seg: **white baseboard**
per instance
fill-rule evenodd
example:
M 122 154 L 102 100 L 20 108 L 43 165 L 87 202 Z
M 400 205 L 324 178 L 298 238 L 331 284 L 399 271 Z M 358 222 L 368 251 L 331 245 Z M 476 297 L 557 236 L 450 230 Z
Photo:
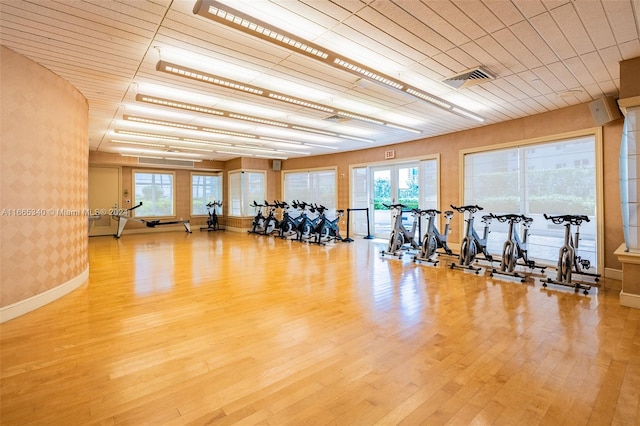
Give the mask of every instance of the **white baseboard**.
M 123 235 L 132 234 L 155 233 L 164 232 L 174 232 L 179 231 L 186 232 L 184 225 L 181 224 L 179 225 L 160 226 L 152 227 L 136 228 L 126 229 L 122 231 L 121 238 Z
M 225 231 L 236 232 L 242 233 L 246 233 L 250 230 L 249 228 L 245 228 L 233 227 L 226 226 L 224 227 Z
M 604 277 L 610 279 L 622 281 L 622 269 L 605 268 L 604 273 Z
M 87 282 L 89 275 L 89 266 L 83 272 L 74 278 L 56 287 L 16 303 L 0 308 L 0 324 L 37 309 L 62 297 L 79 287 L 83 284 Z
M 629 307 L 634 308 L 640 309 L 640 295 L 625 293 L 621 291 L 620 294 L 620 305 Z

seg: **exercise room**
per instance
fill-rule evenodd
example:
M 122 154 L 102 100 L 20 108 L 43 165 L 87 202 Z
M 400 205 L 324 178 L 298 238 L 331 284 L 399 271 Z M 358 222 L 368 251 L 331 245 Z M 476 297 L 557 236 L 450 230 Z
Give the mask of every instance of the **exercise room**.
M 164 0 L 48 1 L 0 0 L 0 241 L 0 423 L 4 425 L 548 425 L 639 425 L 640 419 L 640 4 L 635 0 Z

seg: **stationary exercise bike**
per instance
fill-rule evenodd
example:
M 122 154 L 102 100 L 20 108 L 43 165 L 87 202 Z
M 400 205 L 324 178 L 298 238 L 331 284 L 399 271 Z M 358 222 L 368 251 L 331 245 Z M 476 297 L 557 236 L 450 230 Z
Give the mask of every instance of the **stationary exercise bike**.
M 331 240 L 342 241 L 338 224 L 340 219 L 344 213 L 344 210 L 336 210 L 336 217 L 332 220 L 327 218 L 325 214 L 327 208 L 321 205 L 314 207 L 318 213 L 318 221 L 313 231 L 315 237 L 313 242 L 322 245 Z
M 550 220 L 555 224 L 563 224 L 565 227 L 564 242 L 562 246 L 559 250 L 557 268 L 557 274 L 555 280 L 551 278 L 541 279 L 543 287 L 547 287 L 548 284 L 553 284 L 571 287 L 577 292 L 581 289 L 586 296 L 589 290 L 596 284 L 579 281 L 575 281 L 571 278 L 573 274 L 592 277 L 597 284 L 601 274 L 585 272 L 585 269 L 590 269 L 591 265 L 589 259 L 582 259 L 578 254 L 579 239 L 580 237 L 579 229 L 582 223 L 590 221 L 587 215 L 568 215 L 550 216 L 544 214 L 545 219 Z M 575 233 L 572 237 L 571 230 L 572 225 L 576 227 Z
M 407 206 L 400 204 L 393 204 L 389 205 L 383 204 L 383 206 L 393 210 L 392 214 L 393 228 L 391 232 L 388 245 L 386 251 L 381 251 L 382 257 L 386 254 L 401 258 L 403 254 L 402 249 L 405 244 L 409 244 L 412 249 L 420 249 L 420 243 L 414 239 L 420 215 L 420 211 L 412 208 L 411 213 L 414 219 L 411 230 L 407 230 L 402 221 L 402 217 L 403 209 L 407 208 Z
M 276 236 L 281 238 L 286 239 L 293 235 L 296 235 L 297 230 L 299 223 L 301 219 L 301 215 L 293 216 L 289 213 L 290 208 L 298 209 L 298 201 L 293 201 L 291 206 L 287 203 L 283 201 L 284 202 L 276 202 L 282 210 L 282 220 L 278 221 L 277 230 L 278 232 Z
M 454 255 L 452 251 L 447 244 L 447 240 L 450 228 L 450 222 L 454 213 L 450 210 L 444 212 L 444 216 L 446 220 L 444 231 L 441 235 L 435 225 L 435 219 L 436 215 L 442 213 L 435 209 L 428 209 L 426 210 L 420 210 L 420 216 L 427 215 L 428 219 L 427 231 L 424 235 L 421 247 L 420 253 L 416 254 L 413 259 L 415 261 L 423 261 L 430 262 L 436 265 L 440 260 L 433 260 L 437 249 L 442 248 L 446 254 L 451 256 Z
M 222 201 L 214 201 L 206 204 L 207 209 L 208 213 L 207 223 L 207 227 L 201 227 L 200 230 L 214 231 L 221 230 L 217 213 L 217 209 L 222 207 Z
M 468 211 L 468 217 L 465 221 L 466 225 L 465 235 L 462 240 L 460 250 L 459 261 L 450 263 L 450 269 L 457 268 L 471 270 L 478 274 L 482 268 L 473 266 L 473 262 L 478 254 L 482 254 L 485 260 L 492 262 L 493 258 L 488 252 L 487 245 L 488 234 L 490 233 L 489 229 L 492 219 L 492 215 L 486 215 L 482 216 L 482 221 L 484 225 L 483 237 L 481 239 L 474 228 L 474 214 L 479 211 L 484 209 L 477 205 L 468 205 L 458 207 L 451 205 L 452 208 L 463 214 Z
M 260 234 L 264 234 L 265 228 L 266 218 L 263 213 L 263 209 L 267 206 L 258 203 L 254 200 L 250 207 L 256 208 L 256 215 L 252 222 L 251 228 L 248 233 Z
M 527 276 L 523 275 L 522 272 L 516 271 L 516 265 L 526 266 L 532 270 L 537 267 L 535 261 L 528 259 L 528 248 L 527 243 L 529 232 L 533 219 L 524 215 L 512 214 L 498 215 L 490 214 L 500 222 L 508 222 L 509 224 L 507 239 L 503 246 L 503 250 L 499 269 L 492 268 L 490 276 L 497 274 L 506 275 L 519 278 L 521 282 L 525 282 Z M 515 224 L 523 223 L 523 236 L 521 240 L 516 229 Z M 545 267 L 538 266 L 543 272 Z M 517 262 L 522 258 L 522 263 Z

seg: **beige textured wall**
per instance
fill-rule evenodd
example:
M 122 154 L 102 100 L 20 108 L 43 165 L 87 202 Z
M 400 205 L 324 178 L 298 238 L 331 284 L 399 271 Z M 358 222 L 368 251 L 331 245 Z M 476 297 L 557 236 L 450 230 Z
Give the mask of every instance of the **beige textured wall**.
M 1 263 L 0 307 L 5 307 L 52 289 L 76 278 L 88 269 L 87 244 L 88 219 L 84 212 L 87 207 L 88 147 L 87 140 L 88 118 L 88 105 L 84 97 L 72 86 L 40 65 L 0 45 L 0 80 L 2 99 L 0 111 L 1 159 L 1 206 L 3 213 L 0 219 Z M 78 216 L 65 216 L 62 211 L 73 214 Z

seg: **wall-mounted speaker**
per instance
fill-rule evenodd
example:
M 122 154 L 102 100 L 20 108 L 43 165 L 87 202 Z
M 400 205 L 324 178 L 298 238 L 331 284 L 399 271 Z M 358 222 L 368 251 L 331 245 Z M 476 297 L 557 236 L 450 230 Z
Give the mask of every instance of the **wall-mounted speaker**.
M 275 171 L 280 171 L 281 169 L 281 160 L 272 160 L 272 169 Z
M 605 97 L 593 101 L 589 103 L 589 106 L 595 123 L 600 126 L 615 120 L 621 117 L 621 114 L 616 101 L 613 97 Z

